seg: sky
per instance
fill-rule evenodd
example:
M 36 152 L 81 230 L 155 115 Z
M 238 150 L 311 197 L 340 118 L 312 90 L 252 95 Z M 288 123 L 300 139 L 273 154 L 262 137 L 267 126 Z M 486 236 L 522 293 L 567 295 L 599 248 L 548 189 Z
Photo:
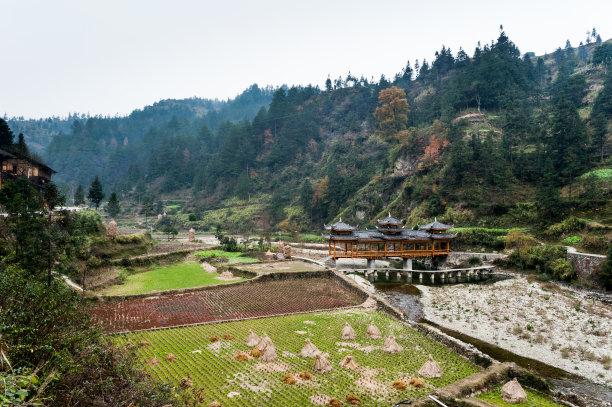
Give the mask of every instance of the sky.
M 586 39 L 586 31 L 595 27 L 604 40 L 612 38 L 612 0 L 555 1 L 521 0 L 506 1 L 484 0 L 443 1 L 280 0 L 52 0 L 0 0 L 1 19 L 0 28 L 0 116 L 34 118 L 82 113 L 93 115 L 123 115 L 162 99 L 195 97 L 225 99 L 234 97 L 250 85 L 323 85 L 327 77 L 346 77 L 349 70 L 354 76 L 379 79 L 382 73 L 390 79 L 410 61 L 432 60 L 435 52 L 445 45 L 455 54 L 461 46 L 471 56 L 478 42 L 489 43 L 498 37 L 501 23 L 506 33 L 522 52 L 551 53 L 569 39 L 574 47 Z

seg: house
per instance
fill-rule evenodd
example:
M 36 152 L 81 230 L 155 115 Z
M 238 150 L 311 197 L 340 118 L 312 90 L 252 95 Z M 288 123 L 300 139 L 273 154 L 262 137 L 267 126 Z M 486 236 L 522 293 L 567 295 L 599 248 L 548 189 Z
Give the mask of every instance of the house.
M 39 160 L 31 157 L 27 157 L 16 153 L 11 153 L 4 150 L 0 149 L 0 189 L 7 182 L 20 177 L 26 177 L 30 180 L 32 185 L 36 190 L 41 191 L 51 180 L 51 175 L 57 172 Z

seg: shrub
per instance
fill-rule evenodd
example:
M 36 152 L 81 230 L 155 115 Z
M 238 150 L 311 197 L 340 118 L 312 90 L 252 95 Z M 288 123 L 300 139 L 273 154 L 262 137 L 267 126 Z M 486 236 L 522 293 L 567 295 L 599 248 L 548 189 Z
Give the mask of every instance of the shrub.
M 599 253 L 604 253 L 610 244 L 611 242 L 603 236 L 596 236 L 586 235 L 580 243 L 581 248 L 585 250 L 594 252 Z
M 482 259 L 479 257 L 470 257 L 468 261 L 468 265 L 469 263 L 470 267 L 474 267 L 481 266 L 483 263 Z
M 569 281 L 573 279 L 575 275 L 575 272 L 571 264 L 565 259 L 559 258 L 553 261 L 552 261 L 549 267 L 550 272 L 555 278 L 560 279 L 565 281 Z
M 564 239 L 563 242 L 563 243 L 572 244 L 580 243 L 582 241 L 582 237 L 577 235 L 573 235 L 575 236 L 570 236 Z
M 457 233 L 457 237 L 454 239 L 452 244 L 455 249 L 481 248 L 482 247 L 493 250 L 502 250 L 504 247 L 504 239 L 509 230 L 505 229 L 470 228 L 469 228 L 457 228 L 452 230 L 452 232 Z
M 197 221 L 197 217 L 194 213 L 188 215 L 188 220 L 191 222 Z
M 557 238 L 564 234 L 580 231 L 586 226 L 586 221 L 582 219 L 578 218 L 574 216 L 571 216 L 556 224 L 550 226 L 544 233 L 545 236 L 552 238 Z
M 45 400 L 45 405 L 62 406 L 142 405 L 161 406 L 169 404 L 178 405 L 170 388 L 152 384 L 142 372 L 135 370 L 134 353 L 127 353 L 113 345 L 108 338 L 91 328 L 88 316 L 82 310 L 79 296 L 58 279 L 53 280 L 49 286 L 16 268 L 9 268 L 0 273 L 0 334 L 6 355 L 15 372 L 27 373 L 36 368 L 42 382 L 48 382 L 45 390 L 38 389 L 39 397 Z M 28 406 L 34 400 L 31 395 L 20 392 Z
M 535 271 L 539 273 L 547 273 L 552 275 L 550 268 L 553 262 L 558 259 L 566 259 L 566 249 L 564 246 L 556 245 L 545 245 L 543 246 L 536 246 L 520 252 L 516 250 L 509 255 L 507 261 L 508 265 L 515 267 L 519 267 L 522 265 L 526 269 Z
M 604 262 L 601 266 L 600 271 L 600 279 L 601 283 L 606 290 L 612 290 L 612 244 L 608 248 L 606 260 Z

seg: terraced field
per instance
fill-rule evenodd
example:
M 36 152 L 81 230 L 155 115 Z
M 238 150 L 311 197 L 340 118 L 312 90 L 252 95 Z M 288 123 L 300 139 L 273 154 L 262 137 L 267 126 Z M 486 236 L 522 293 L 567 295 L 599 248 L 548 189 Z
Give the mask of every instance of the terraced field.
M 311 406 L 335 396 L 347 406 L 345 399 L 350 393 L 357 396 L 363 406 L 387 406 L 402 400 L 424 396 L 434 388 L 442 387 L 475 373 L 480 368 L 400 322 L 380 312 L 366 312 L 352 309 L 200 325 L 196 326 L 130 333 L 114 336 L 115 343 L 135 347 L 142 363 L 156 378 L 182 385 L 194 384 L 190 389 L 199 394 L 204 406 L 216 400 L 223 406 Z M 255 358 L 236 360 L 236 354 L 252 351 L 245 343 L 250 329 L 259 335 L 268 334 L 275 346 L 278 361 L 264 363 Z M 332 370 L 327 373 L 316 373 L 313 369 L 314 359 L 299 356 L 307 337 L 319 350 L 329 354 Z M 417 373 L 430 354 L 441 366 L 444 376 L 432 379 L 421 377 Z M 407 386 L 406 390 L 396 390 L 391 384 L 396 380 L 414 376 L 424 380 L 424 387 Z M 403 350 L 396 354 L 385 354 L 381 349 L 385 338 L 392 333 Z M 357 332 L 356 340 L 341 340 L 340 333 L 347 321 Z M 366 339 L 366 328 L 373 321 L 381 331 L 383 339 Z M 349 353 L 361 367 L 353 370 L 341 367 L 339 363 Z M 284 384 L 283 379 L 289 373 L 299 380 L 294 384 Z M 306 371 L 313 375 L 311 380 L 301 380 L 299 374 Z M 220 337 L 220 341 L 210 342 L 213 336 Z
M 335 278 L 315 277 L 303 279 L 275 280 L 233 284 L 188 293 L 137 298 L 120 301 L 111 301 L 95 304 L 90 310 L 94 321 L 100 323 L 104 332 L 109 333 L 218 321 L 267 316 L 291 313 L 330 309 L 360 305 L 366 298 L 350 290 Z

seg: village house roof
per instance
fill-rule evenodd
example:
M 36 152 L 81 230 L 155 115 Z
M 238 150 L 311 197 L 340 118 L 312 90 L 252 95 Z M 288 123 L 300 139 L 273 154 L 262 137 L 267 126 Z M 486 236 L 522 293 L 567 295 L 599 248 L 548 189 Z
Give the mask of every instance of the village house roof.
M 0 149 L 0 157 L 13 158 L 15 158 L 16 157 L 12 154 L 4 150 Z

